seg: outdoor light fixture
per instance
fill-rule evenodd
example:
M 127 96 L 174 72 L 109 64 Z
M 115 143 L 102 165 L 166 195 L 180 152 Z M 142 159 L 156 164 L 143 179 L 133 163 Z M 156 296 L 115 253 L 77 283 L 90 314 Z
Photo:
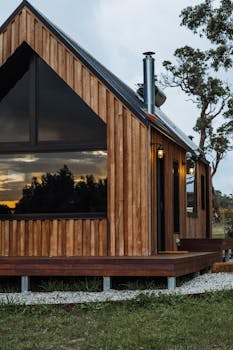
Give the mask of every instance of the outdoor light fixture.
M 190 152 L 186 152 L 185 157 L 186 161 L 193 159 L 192 158 L 192 153 Z
M 192 175 L 194 175 L 195 171 L 195 164 L 194 160 L 190 159 L 186 162 L 187 174 Z
M 193 156 L 191 152 L 186 152 L 185 156 L 185 160 L 182 161 L 182 164 L 185 165 L 186 165 L 186 170 L 187 174 L 192 175 L 194 175 L 195 171 L 195 162 L 193 158 Z
M 195 171 L 195 165 L 194 161 L 191 161 L 191 165 L 190 163 L 188 170 L 189 175 L 194 175 Z
M 160 146 L 157 148 L 157 155 L 158 159 L 163 159 L 164 155 L 164 147 L 163 149 L 162 145 L 158 145 Z

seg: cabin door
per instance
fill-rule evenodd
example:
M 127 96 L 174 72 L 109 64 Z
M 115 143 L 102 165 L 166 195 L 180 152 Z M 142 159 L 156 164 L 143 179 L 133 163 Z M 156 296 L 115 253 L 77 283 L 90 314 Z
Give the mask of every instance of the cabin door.
M 164 159 L 157 159 L 157 251 L 161 251 L 165 250 L 165 225 L 164 218 L 165 220 L 164 211 Z

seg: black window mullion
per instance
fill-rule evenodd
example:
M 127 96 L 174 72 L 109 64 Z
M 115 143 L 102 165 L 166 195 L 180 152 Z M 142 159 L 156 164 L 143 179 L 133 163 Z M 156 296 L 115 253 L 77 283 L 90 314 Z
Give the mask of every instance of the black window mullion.
M 30 140 L 32 145 L 35 146 L 37 143 L 37 117 L 38 111 L 37 113 L 38 107 L 37 99 L 38 91 L 38 75 L 37 68 L 38 66 L 37 61 L 37 57 L 34 55 L 31 62 L 30 73 Z

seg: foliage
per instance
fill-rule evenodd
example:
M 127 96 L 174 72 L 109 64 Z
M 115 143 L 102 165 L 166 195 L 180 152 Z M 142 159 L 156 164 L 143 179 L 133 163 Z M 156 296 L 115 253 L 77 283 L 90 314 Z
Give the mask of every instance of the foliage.
M 227 195 L 228 194 L 223 194 L 221 191 L 217 190 L 215 192 L 215 197 L 217 204 L 217 205 L 219 208 L 228 209 L 233 209 L 233 194 Z
M 222 209 L 220 210 L 222 222 L 224 223 L 224 229 L 225 237 L 229 238 L 233 238 L 233 210 L 232 206 L 230 209 L 229 207 L 226 209 Z M 232 200 L 232 195 L 230 195 L 230 196 Z
M 11 214 L 11 210 L 10 209 L 7 205 L 0 205 L 0 214 L 8 214 L 6 215 Z
M 227 217 L 226 224 L 226 237 L 231 238 L 233 238 L 233 218 L 232 216 L 228 218 Z
M 99 211 L 106 212 L 107 180 L 96 180 L 93 175 L 86 175 L 86 177 L 82 177 L 76 184 L 73 175 L 68 167 L 65 164 L 59 171 L 53 174 L 49 173 L 42 175 L 39 181 L 35 176 L 32 180 L 31 184 L 23 189 L 22 197 L 16 205 L 15 209 L 15 213 L 49 213 L 54 212 L 58 213 L 71 212 L 92 212 Z
M 211 63 L 216 71 L 221 65 L 226 69 L 232 67 L 233 61 L 232 62 L 233 46 L 233 4 L 231 0 L 222 0 L 219 2 L 212 0 L 205 0 L 200 4 L 192 7 L 190 6 L 182 10 L 180 17 L 181 17 L 181 24 L 187 27 L 195 33 L 197 33 L 202 37 L 206 37 L 214 46 L 207 52 L 207 56 L 211 61 Z
M 136 300 L 121 302 L 92 303 L 76 305 L 46 306 L 15 306 L 0 306 L 0 326 L 1 348 L 5 350 L 47 349 L 78 349 L 82 350 L 93 349 L 117 350 L 122 349 L 160 350 L 171 349 L 183 350 L 188 349 L 222 349 L 227 350 L 232 348 L 233 329 L 232 328 L 233 316 L 230 312 L 233 300 L 232 290 L 227 292 L 211 293 L 198 297 L 172 296 L 150 297 L 146 295 L 140 295 Z
M 112 285 L 113 289 L 120 290 L 146 290 L 159 289 L 163 289 L 167 288 L 166 278 L 161 278 L 155 277 L 157 278 L 151 277 L 132 277 L 126 276 L 128 277 L 114 277 L 112 283 Z
M 186 46 L 176 50 L 174 54 L 177 60 L 177 64 L 173 64 L 169 61 L 164 61 L 163 64 L 167 73 L 162 76 L 164 86 L 173 87 L 178 87 L 189 96 L 197 107 L 199 112 L 194 129 L 200 136 L 199 147 L 203 150 L 206 157 L 212 156 L 212 177 L 216 172 L 220 162 L 228 151 L 232 149 L 232 143 L 230 138 L 233 134 L 233 97 L 228 85 L 218 78 L 213 76 L 206 52 Z
M 61 278 L 63 279 L 54 278 L 46 279 L 48 280 L 43 279 L 40 281 L 39 286 L 34 286 L 34 290 L 37 291 L 47 292 L 60 291 L 71 291 L 76 292 L 80 291 L 87 292 L 98 292 L 102 290 L 102 280 L 101 278 L 89 277 L 91 278 L 86 277 L 84 278 Z
M 232 66 L 232 62 L 233 47 L 232 43 L 233 33 L 233 3 L 229 0 L 221 0 L 219 7 L 214 7 L 215 3 L 213 0 L 205 0 L 200 4 L 193 7 L 189 6 L 181 12 L 182 25 L 186 26 L 194 32 L 207 37 L 213 45 L 209 50 L 204 51 L 187 46 L 182 47 L 177 49 L 174 54 L 177 63 L 172 63 L 168 61 L 163 62 L 166 72 L 162 77 L 163 86 L 180 88 L 186 94 L 190 97 L 199 110 L 194 129 L 200 136 L 199 146 L 203 151 L 206 157 L 212 160 L 212 178 L 218 169 L 219 164 L 228 151 L 232 150 L 233 120 L 233 95 L 229 85 L 221 79 L 217 73 L 222 65 L 226 70 Z

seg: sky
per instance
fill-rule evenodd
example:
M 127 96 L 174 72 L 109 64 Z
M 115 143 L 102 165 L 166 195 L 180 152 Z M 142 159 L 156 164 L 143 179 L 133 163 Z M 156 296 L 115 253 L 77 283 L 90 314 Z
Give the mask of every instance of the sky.
M 132 88 L 136 89 L 136 84 L 142 82 L 142 53 L 146 51 L 156 51 L 155 71 L 158 76 L 163 72 L 162 64 L 163 60 L 173 60 L 173 53 L 176 48 L 186 45 L 203 49 L 207 48 L 208 42 L 195 35 L 184 27 L 180 27 L 179 14 L 183 8 L 200 3 L 200 0 L 181 0 L 177 1 L 167 0 L 160 1 L 156 0 L 56 0 L 29 0 L 29 2 L 75 40 L 105 66 Z M 194 142 L 198 143 L 198 137 L 192 129 L 199 111 L 188 98 L 177 89 L 166 89 L 167 100 L 161 108 L 186 134 L 195 136 Z M 230 152 L 220 164 L 218 172 L 214 178 L 214 187 L 227 194 L 233 193 L 233 182 L 231 174 L 233 173 L 233 152 Z M 20 3 L 20 0 L 0 0 L 0 26 Z M 233 83 L 233 73 L 229 71 L 227 78 L 229 82 Z

